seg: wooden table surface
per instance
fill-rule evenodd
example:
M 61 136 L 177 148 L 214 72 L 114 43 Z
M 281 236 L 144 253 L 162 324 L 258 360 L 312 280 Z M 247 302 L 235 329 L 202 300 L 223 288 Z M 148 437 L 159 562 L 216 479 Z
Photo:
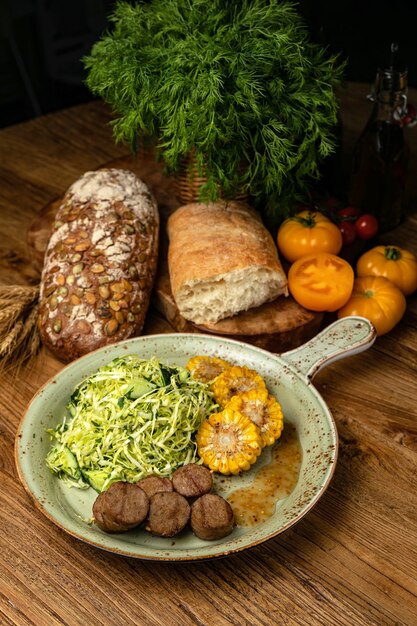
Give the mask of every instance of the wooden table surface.
M 49 521 L 35 507 L 18 480 L 14 459 L 14 440 L 18 423 L 31 397 L 45 381 L 64 366 L 43 350 L 34 362 L 21 369 L 17 377 L 4 373 L 0 379 L 0 624 L 48 626 L 57 624 L 174 625 L 341 625 L 352 626 L 417 625 L 417 296 L 410 297 L 404 319 L 391 333 L 378 339 L 370 350 L 331 365 L 316 376 L 315 384 L 334 414 L 340 437 L 340 454 L 333 481 L 315 508 L 290 530 L 261 546 L 220 560 L 186 564 L 147 562 L 109 554 L 72 538 Z M 108 124 L 112 114 L 102 103 L 94 102 L 59 112 L 0 131 L 0 283 L 17 284 L 36 283 L 39 277 L 30 262 L 24 234 L 41 207 L 65 190 L 81 174 L 127 153 L 126 147 L 114 144 Z M 369 115 L 369 106 L 363 98 L 369 86 L 349 85 L 341 92 L 347 149 Z M 383 240 L 403 245 L 417 253 L 417 204 L 404 223 Z M 150 310 L 144 333 L 172 331 L 159 314 Z M 410 209 L 417 185 L 417 155 L 412 162 Z M 408 131 L 413 144 L 417 142 L 417 129 Z

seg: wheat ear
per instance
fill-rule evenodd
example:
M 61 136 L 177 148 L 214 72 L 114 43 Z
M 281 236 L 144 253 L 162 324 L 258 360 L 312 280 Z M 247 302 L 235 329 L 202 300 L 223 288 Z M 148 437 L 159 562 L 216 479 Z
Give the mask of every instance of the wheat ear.
M 40 345 L 40 339 L 37 325 L 38 309 L 39 287 L 0 285 L 0 369 L 18 368 L 28 359 L 36 354 Z

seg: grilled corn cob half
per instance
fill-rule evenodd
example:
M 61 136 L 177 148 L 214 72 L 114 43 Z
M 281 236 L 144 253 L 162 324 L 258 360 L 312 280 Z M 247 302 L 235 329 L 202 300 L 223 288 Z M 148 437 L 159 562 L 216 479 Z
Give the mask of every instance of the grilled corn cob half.
M 264 380 L 256 371 L 244 366 L 231 366 L 221 373 L 214 381 L 212 385 L 212 389 L 215 400 L 221 407 L 225 407 L 227 403 L 233 396 L 242 394 L 255 389 L 259 393 L 263 393 L 266 399 L 268 392 Z
M 231 474 L 238 474 L 243 471 L 250 469 L 251 465 L 255 463 L 262 450 L 262 438 L 258 426 L 246 416 L 239 412 L 227 408 L 220 412 L 213 414 L 201 424 L 196 437 L 198 453 L 204 464 L 212 470 L 226 475 Z
M 187 362 L 186 368 L 194 379 L 201 381 L 205 383 L 209 383 L 215 379 L 221 373 L 231 366 L 228 362 L 217 357 L 205 356 L 194 356 Z
M 265 395 L 254 389 L 239 396 L 235 396 L 227 403 L 226 408 L 242 413 L 254 422 L 260 429 L 263 447 L 271 445 L 280 437 L 283 427 L 283 415 L 281 407 L 277 400 L 270 394 Z

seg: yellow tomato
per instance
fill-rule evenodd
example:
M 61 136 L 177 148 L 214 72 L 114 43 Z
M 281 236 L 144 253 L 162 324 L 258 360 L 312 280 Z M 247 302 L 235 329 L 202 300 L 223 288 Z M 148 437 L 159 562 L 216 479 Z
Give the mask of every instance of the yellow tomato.
M 355 281 L 352 295 L 348 302 L 338 312 L 339 318 L 351 315 L 356 315 L 364 317 L 370 320 L 374 325 L 379 336 L 389 332 L 402 318 L 406 309 L 406 301 L 405 297 L 401 291 L 394 283 L 383 277 L 378 277 L 368 276 L 355 279 Z
M 288 275 L 289 290 L 297 302 L 306 308 L 315 311 L 335 311 L 341 307 L 347 302 L 351 295 L 354 281 L 354 273 L 352 267 L 343 259 L 333 254 L 321 253 L 308 255 L 297 260 L 290 268 Z
M 417 288 L 417 257 L 412 253 L 397 246 L 380 245 L 364 253 L 359 259 L 357 265 L 357 274 L 359 277 L 366 276 L 381 276 L 386 278 L 392 282 L 407 296 L 414 292 Z
M 305 210 L 293 217 L 286 219 L 279 228 L 277 238 L 278 247 L 281 253 L 288 261 L 293 262 L 302 257 L 309 254 L 325 252 L 337 254 L 341 249 L 343 241 L 341 232 L 338 226 L 320 212 Z

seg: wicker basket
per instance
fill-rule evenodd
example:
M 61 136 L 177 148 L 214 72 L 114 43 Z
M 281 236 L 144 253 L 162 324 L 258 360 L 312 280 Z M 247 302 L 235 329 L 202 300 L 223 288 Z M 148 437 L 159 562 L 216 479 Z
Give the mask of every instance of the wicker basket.
M 177 197 L 182 204 L 186 204 L 199 201 L 199 193 L 202 186 L 207 182 L 207 178 L 199 174 L 196 159 L 194 155 L 190 155 L 184 162 L 183 166 L 178 174 L 176 175 L 174 184 Z M 249 202 L 249 194 L 244 190 L 237 192 L 233 197 L 234 200 Z M 223 198 L 221 192 L 219 197 Z

